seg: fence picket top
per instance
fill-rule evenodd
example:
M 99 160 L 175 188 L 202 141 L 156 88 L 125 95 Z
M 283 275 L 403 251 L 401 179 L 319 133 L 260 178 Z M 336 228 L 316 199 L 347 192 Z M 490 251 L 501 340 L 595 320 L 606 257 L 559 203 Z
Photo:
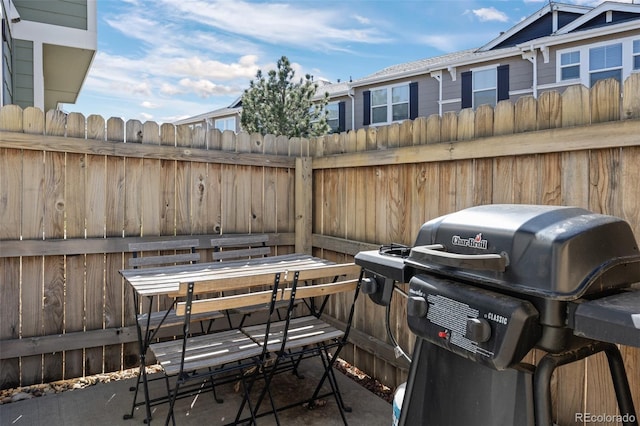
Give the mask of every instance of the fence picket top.
M 458 136 L 457 131 L 458 113 L 451 111 L 444 113 L 441 119 L 440 124 L 440 134 L 441 142 L 445 142 L 456 141 Z
M 634 73 L 627 78 L 624 84 L 624 95 L 622 101 L 622 119 L 629 119 L 640 118 L 640 73 Z
M 494 135 L 505 135 L 514 133 L 514 115 L 515 115 L 513 103 L 509 100 L 505 100 L 498 102 L 494 110 Z
M 575 85 L 567 88 L 561 95 L 562 103 L 561 107 L 562 113 L 562 127 L 569 127 L 590 124 L 590 112 L 589 91 L 585 86 L 579 85 Z
M 143 126 L 141 121 L 135 119 L 131 119 L 126 121 L 125 126 L 125 141 L 128 143 L 142 143 L 144 135 L 143 134 Z
M 517 100 L 514 109 L 515 115 L 514 119 L 515 127 L 514 132 L 519 133 L 535 131 L 537 127 L 537 100 L 532 96 L 523 96 Z
M 150 121 L 146 121 L 142 126 L 142 144 L 160 145 L 160 130 L 159 126 L 156 122 Z
M 607 79 L 598 81 L 590 90 L 591 114 L 591 123 L 596 123 L 612 121 L 620 119 L 620 83 L 615 79 Z
M 437 143 L 441 142 L 441 117 L 437 114 L 433 114 L 427 118 L 427 126 L 426 143 L 429 144 Z
M 458 116 L 457 131 L 457 140 L 470 140 L 475 138 L 475 111 L 469 107 L 465 109 L 461 110 Z
M 124 124 L 124 120 L 118 117 L 112 117 L 107 120 L 107 141 L 121 142 L 125 142 Z
M 83 114 L 74 112 L 75 113 L 69 113 L 67 117 L 67 136 L 70 137 L 81 138 L 85 138 L 85 124 L 86 120 Z
M 485 104 L 478 107 L 475 114 L 475 137 L 480 138 L 493 136 L 494 132 L 494 110 L 489 104 Z
M 49 110 L 45 116 L 45 134 L 52 136 L 65 136 L 66 125 L 67 115 L 63 112 L 59 110 Z
M 5 105 L 0 110 L 0 129 L 6 131 L 23 132 L 23 111 L 21 107 L 17 105 Z
M 556 91 L 546 91 L 541 93 L 537 101 L 537 130 L 543 130 L 561 127 L 562 123 L 561 106 L 562 104 L 560 94 Z
M 87 139 L 103 141 L 105 140 L 105 121 L 103 117 L 99 115 L 93 114 L 88 116 L 87 121 Z

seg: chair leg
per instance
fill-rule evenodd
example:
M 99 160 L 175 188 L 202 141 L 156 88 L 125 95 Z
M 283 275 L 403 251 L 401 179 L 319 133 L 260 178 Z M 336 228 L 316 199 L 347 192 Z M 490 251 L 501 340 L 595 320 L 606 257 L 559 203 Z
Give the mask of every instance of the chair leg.
M 130 413 L 124 414 L 122 419 L 127 420 L 133 418 L 134 413 L 137 402 L 138 393 L 139 389 L 143 376 L 143 368 L 142 361 L 140 366 L 139 373 L 136 379 L 136 385 L 129 388 L 129 392 L 130 391 L 134 392 L 132 404 Z

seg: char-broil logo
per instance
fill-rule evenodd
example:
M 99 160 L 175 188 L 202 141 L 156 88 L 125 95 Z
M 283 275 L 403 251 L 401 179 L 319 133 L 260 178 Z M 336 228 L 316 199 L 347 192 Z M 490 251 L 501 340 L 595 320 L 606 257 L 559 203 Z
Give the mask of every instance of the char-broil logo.
M 458 246 L 467 247 L 486 250 L 488 245 L 488 241 L 482 238 L 482 233 L 478 233 L 475 237 L 465 238 L 455 235 L 452 238 L 452 244 Z

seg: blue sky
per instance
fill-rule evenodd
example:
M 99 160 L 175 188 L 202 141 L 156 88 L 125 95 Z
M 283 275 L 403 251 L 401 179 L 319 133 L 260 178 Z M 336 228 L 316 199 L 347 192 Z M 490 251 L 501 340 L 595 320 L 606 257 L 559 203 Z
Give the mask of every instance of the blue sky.
M 98 0 L 98 51 L 76 104 L 64 104 L 64 111 L 130 119 L 165 123 L 227 106 L 240 95 L 259 69 L 266 71 L 274 69 L 277 59 L 284 55 L 292 62 L 298 78 L 307 74 L 334 82 L 360 78 L 388 66 L 481 46 L 543 7 L 547 0 L 297 0 L 268 1 L 254 0 Z M 566 0 L 562 2 L 593 6 L 601 2 L 597 0 Z

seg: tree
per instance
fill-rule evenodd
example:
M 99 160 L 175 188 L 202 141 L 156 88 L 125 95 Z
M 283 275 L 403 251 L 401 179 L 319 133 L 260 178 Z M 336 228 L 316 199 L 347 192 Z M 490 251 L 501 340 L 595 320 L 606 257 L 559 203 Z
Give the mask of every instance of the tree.
M 270 70 L 265 77 L 260 69 L 257 73 L 255 80 L 251 80 L 249 88 L 243 93 L 242 100 L 241 127 L 248 132 L 257 132 L 263 135 L 267 134 L 282 135 L 289 137 L 311 137 L 325 135 L 330 129 L 327 120 L 327 112 L 325 108 L 328 102 L 328 93 L 320 100 L 312 101 L 318 87 L 309 74 L 297 82 L 293 81 L 295 74 L 287 57 L 283 56 L 277 61 L 277 70 Z

